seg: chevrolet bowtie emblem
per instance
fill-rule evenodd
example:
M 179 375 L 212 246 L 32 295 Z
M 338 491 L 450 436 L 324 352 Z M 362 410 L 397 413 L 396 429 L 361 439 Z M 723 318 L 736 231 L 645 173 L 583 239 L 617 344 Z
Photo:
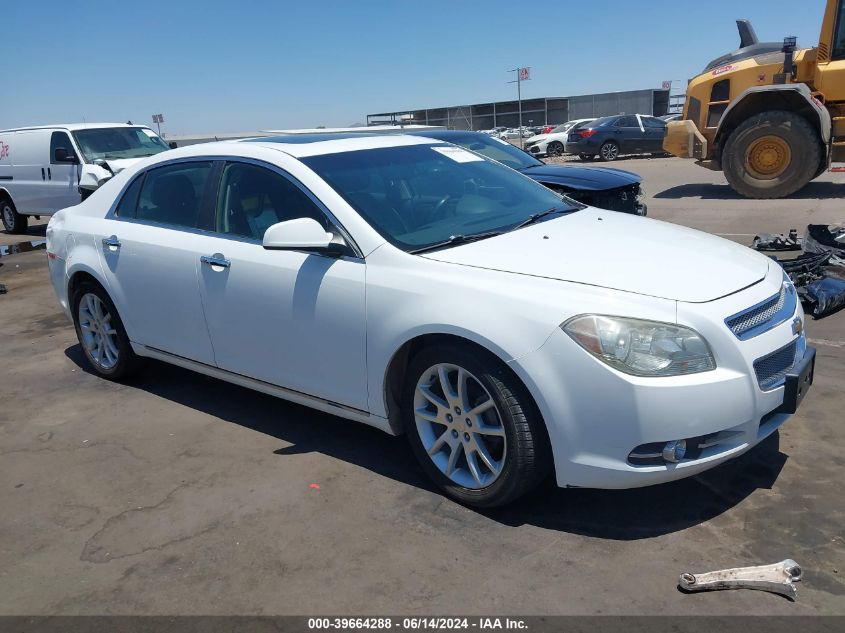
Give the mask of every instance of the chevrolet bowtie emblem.
M 802 320 L 797 316 L 792 322 L 792 331 L 794 335 L 799 335 L 803 330 L 803 324 Z

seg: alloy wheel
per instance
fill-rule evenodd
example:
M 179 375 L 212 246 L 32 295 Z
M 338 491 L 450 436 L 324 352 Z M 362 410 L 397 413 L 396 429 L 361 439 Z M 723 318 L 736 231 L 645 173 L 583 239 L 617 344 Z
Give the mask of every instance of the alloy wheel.
M 476 377 L 465 369 L 454 364 L 440 363 L 423 372 L 416 385 L 414 393 L 414 416 L 416 427 L 424 449 L 437 468 L 454 483 L 468 489 L 480 489 L 491 485 L 502 474 L 507 454 L 507 441 L 501 415 L 490 393 Z
M 615 144 L 611 143 L 607 143 L 601 147 L 602 158 L 607 161 L 612 161 L 616 159 L 618 155 L 618 148 Z
M 118 362 L 119 354 L 117 343 L 117 332 L 112 321 L 112 316 L 104 302 L 96 294 L 86 293 L 79 302 L 78 319 L 81 335 L 81 342 L 90 360 L 101 369 L 107 371 L 113 369 Z

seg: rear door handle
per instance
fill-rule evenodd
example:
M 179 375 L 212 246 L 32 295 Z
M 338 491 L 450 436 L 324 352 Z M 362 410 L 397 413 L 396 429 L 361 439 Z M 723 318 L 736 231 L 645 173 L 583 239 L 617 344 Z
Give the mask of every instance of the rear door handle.
M 41 168 L 42 180 L 46 180 L 46 177 L 45 170 L 43 167 Z
M 116 252 L 120 248 L 121 244 L 118 238 L 114 235 L 110 236 L 102 239 L 102 242 L 104 249 L 112 252 Z
M 216 253 L 212 255 L 203 255 L 200 259 L 202 263 L 212 266 L 220 267 L 225 268 L 229 268 L 231 264 L 230 260 L 226 259 L 222 253 Z

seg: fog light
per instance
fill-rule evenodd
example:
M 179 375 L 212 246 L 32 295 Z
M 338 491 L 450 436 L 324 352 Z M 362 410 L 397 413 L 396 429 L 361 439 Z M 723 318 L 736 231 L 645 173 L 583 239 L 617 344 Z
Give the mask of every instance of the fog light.
M 684 457 L 686 449 L 686 441 L 682 439 L 668 442 L 664 445 L 662 453 L 663 458 L 666 462 L 677 463 Z

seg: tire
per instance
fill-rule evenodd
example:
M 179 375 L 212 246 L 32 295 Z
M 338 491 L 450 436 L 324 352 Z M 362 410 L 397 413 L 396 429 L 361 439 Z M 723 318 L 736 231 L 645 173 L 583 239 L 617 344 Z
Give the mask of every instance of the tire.
M 4 229 L 11 234 L 21 234 L 26 232 L 28 223 L 27 217 L 18 213 L 13 202 L 8 197 L 4 196 L 0 200 L 0 216 L 2 216 L 2 221 Z
M 733 189 L 744 197 L 758 199 L 771 199 L 785 197 L 801 189 L 817 175 L 822 157 L 822 146 L 817 133 L 805 118 L 789 111 L 767 111 L 751 117 L 738 126 L 727 139 L 722 155 L 722 167 L 726 178 Z
M 586 162 L 594 161 L 596 157 L 594 154 L 591 154 L 582 153 L 578 154 L 579 159 Z
M 124 327 L 115 307 L 105 290 L 97 282 L 85 281 L 76 289 L 71 300 L 73 319 L 78 339 L 88 364 L 95 374 L 103 378 L 114 381 L 120 381 L 129 377 L 137 371 L 140 361 L 133 351 Z M 96 332 L 102 325 L 109 326 L 112 333 L 108 335 L 111 345 L 101 345 L 103 362 L 98 360 L 99 354 L 92 347 L 92 339 L 96 339 Z M 101 308 L 102 318 L 98 318 L 95 310 L 90 308 L 97 303 L 90 297 L 95 297 Z M 110 356 L 114 353 L 113 363 Z
M 611 162 L 617 160 L 619 153 L 619 145 L 613 141 L 608 141 L 601 145 L 599 155 L 600 159 L 605 162 Z
M 547 149 L 547 155 L 552 156 L 559 156 L 563 155 L 564 151 L 564 146 L 561 142 L 557 141 L 553 141 L 548 144 Z
M 407 371 L 403 394 L 403 420 L 410 445 L 423 470 L 446 494 L 460 503 L 479 508 L 489 508 L 509 503 L 535 487 L 550 472 L 551 460 L 544 423 L 524 385 L 503 363 L 491 355 L 461 346 L 442 345 L 423 349 L 412 358 Z M 456 396 L 459 375 L 465 376 L 464 399 Z M 450 383 L 451 395 L 444 397 L 446 391 L 442 386 L 441 367 Z M 480 406 L 487 409 L 475 415 L 470 413 Z M 447 475 L 451 463 L 455 464 L 451 473 Z

